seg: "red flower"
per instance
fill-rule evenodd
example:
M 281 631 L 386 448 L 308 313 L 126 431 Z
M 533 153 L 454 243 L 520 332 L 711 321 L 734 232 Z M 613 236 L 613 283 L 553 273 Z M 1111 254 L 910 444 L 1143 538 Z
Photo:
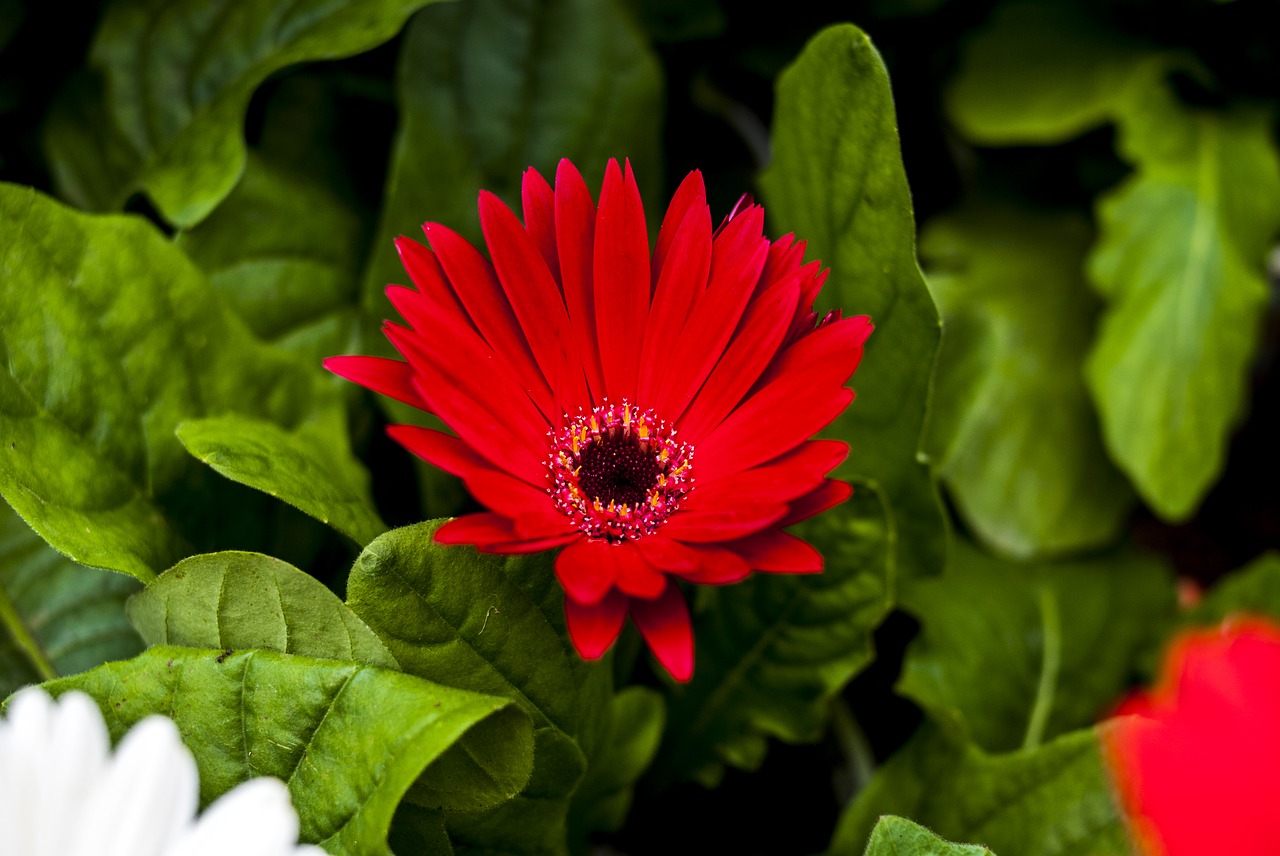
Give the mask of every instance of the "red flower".
M 1117 713 L 1135 715 L 1113 723 L 1106 733 L 1106 756 L 1140 850 L 1149 856 L 1201 856 L 1212 853 L 1251 856 L 1280 854 L 1280 826 L 1275 819 L 1277 800 L 1276 771 L 1280 769 L 1280 628 L 1258 618 L 1225 623 L 1220 629 L 1190 631 L 1178 638 L 1166 659 L 1159 685 L 1151 692 L 1132 696 Z
M 459 235 L 435 222 L 423 225 L 430 250 L 402 236 L 396 244 L 416 290 L 392 285 L 386 294 L 410 326 L 387 323 L 384 331 L 406 361 L 359 356 L 332 357 L 324 365 L 344 377 L 439 416 L 457 436 L 421 427 L 392 425 L 389 434 L 413 453 L 460 478 L 487 511 L 452 520 L 437 531 L 436 540 L 502 554 L 562 548 L 554 566 L 565 591 L 569 634 L 582 657 L 598 658 L 612 645 L 628 613 L 659 660 L 678 681 L 691 678 L 693 645 L 688 609 L 675 579 L 714 585 L 739 581 L 751 572 L 820 572 L 821 555 L 782 528 L 847 499 L 851 487 L 825 477 L 848 453 L 844 443 L 808 439 L 839 415 L 854 397 L 844 385 L 858 364 L 871 324 L 866 317 L 842 319 L 837 311 L 818 321 L 811 306 L 826 276 L 817 263 L 802 264 L 804 245 L 790 236 L 772 243 L 762 236 L 763 210 L 746 197 L 713 233 L 701 175 L 691 172 L 672 198 L 651 256 L 644 213 L 631 168 L 609 162 L 597 209 L 580 174 L 567 160 L 560 162 L 554 189 L 532 168 L 523 176 L 523 224 L 494 194 L 480 193 L 480 218 L 492 264 Z

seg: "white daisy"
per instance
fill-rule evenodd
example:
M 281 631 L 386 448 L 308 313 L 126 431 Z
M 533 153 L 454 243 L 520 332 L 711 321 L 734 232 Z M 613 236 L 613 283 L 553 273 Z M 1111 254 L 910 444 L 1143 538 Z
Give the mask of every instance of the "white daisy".
M 245 782 L 222 796 L 197 819 L 199 785 L 196 765 L 171 719 L 152 715 L 131 729 L 112 754 L 106 727 L 95 703 L 85 694 L 71 691 L 55 701 L 39 687 L 20 691 L 9 701 L 7 717 L 0 719 L 0 854 L 7 856 L 326 856 L 317 846 L 297 844 L 299 824 L 286 786 L 276 778 L 260 778 Z

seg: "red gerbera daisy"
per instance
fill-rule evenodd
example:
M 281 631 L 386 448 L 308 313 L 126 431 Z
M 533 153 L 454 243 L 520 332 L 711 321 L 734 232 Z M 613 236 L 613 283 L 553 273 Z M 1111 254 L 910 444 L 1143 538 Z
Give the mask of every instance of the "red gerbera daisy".
M 562 548 L 554 566 L 565 591 L 568 632 L 582 657 L 598 658 L 611 646 L 629 614 L 661 664 L 679 681 L 693 672 L 693 643 L 687 607 L 675 579 L 707 584 L 738 582 L 752 571 L 817 573 L 823 562 L 816 550 L 782 529 L 846 499 L 852 488 L 825 475 L 848 454 L 843 442 L 809 440 L 848 406 L 854 394 L 846 388 L 872 327 L 867 318 L 816 317 L 811 306 L 826 276 L 817 262 L 803 265 L 804 244 L 790 236 L 772 243 L 763 236 L 763 210 L 746 197 L 713 233 L 701 173 L 692 172 L 673 196 L 651 255 L 641 200 L 630 166 L 608 163 L 598 210 L 579 172 L 565 159 L 557 170 L 555 190 L 532 168 L 523 176 L 523 223 L 491 193 L 481 192 L 478 211 L 492 263 L 456 233 L 434 222 L 423 225 L 430 249 L 401 236 L 396 245 L 416 290 L 392 285 L 386 293 L 409 326 L 387 323 L 384 330 L 405 361 L 360 356 L 332 357 L 324 365 L 344 377 L 436 415 L 457 434 L 398 424 L 388 432 L 411 452 L 457 476 L 489 511 L 454 519 L 437 531 L 436 540 L 503 554 Z
M 1236 856 L 1272 856 L 1280 851 L 1280 826 L 1275 821 L 1277 791 L 1275 781 L 1280 758 L 1280 627 L 1258 617 L 1229 621 L 1220 628 L 1184 632 L 1172 646 L 1156 689 L 1133 696 L 1117 712 L 1124 717 L 1105 730 L 1107 759 L 1140 850 L 1146 856 L 1190 856 L 1216 852 Z

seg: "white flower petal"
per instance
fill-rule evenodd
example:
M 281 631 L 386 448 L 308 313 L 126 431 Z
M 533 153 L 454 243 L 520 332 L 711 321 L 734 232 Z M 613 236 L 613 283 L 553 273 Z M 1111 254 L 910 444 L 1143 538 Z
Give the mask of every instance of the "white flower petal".
M 190 827 L 198 804 L 198 775 L 193 758 L 181 741 L 176 726 L 167 718 L 152 716 L 135 725 L 120 743 L 109 767 L 87 805 L 68 856 L 158 856 Z
M 243 783 L 225 794 L 206 809 L 195 828 L 166 852 L 166 856 L 285 856 L 297 853 L 324 853 L 316 847 L 297 847 L 299 823 L 286 786 L 276 778 L 258 778 Z
M 49 743 L 44 749 L 43 769 L 38 775 L 37 805 L 29 822 L 34 822 L 38 841 L 30 852 L 34 856 L 63 856 L 67 851 L 70 837 L 75 828 L 74 818 L 80 816 L 90 795 L 97 789 L 108 762 L 110 747 L 109 736 L 97 706 L 85 693 L 68 692 L 59 699 L 50 724 Z

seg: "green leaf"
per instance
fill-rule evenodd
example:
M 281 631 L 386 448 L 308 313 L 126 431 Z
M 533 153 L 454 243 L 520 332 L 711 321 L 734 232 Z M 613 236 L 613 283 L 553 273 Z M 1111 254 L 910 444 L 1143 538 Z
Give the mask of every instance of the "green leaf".
M 608 720 L 590 760 L 588 770 L 574 795 L 569 820 L 572 838 L 579 841 L 593 831 L 615 831 L 621 828 L 630 809 L 634 786 L 651 762 L 658 749 L 665 723 L 665 700 L 657 691 L 641 686 L 630 686 L 617 693 L 612 700 Z
M 998 853 L 1032 856 L 1077 856 L 1131 853 L 1124 824 L 1113 801 L 1095 729 L 1071 733 L 1040 747 L 1003 755 L 987 755 L 972 745 L 952 742 L 941 729 L 928 724 L 887 762 L 842 815 L 828 852 L 832 856 L 861 854 L 874 825 L 882 815 L 893 814 L 911 818 L 946 839 L 978 843 Z
M 0 493 L 49 544 L 79 563 L 125 572 L 145 580 L 192 551 L 190 545 L 216 540 L 220 516 L 208 514 L 209 483 L 219 481 L 187 454 L 173 433 L 183 420 L 235 412 L 266 419 L 290 429 L 337 394 L 319 368 L 257 341 L 217 297 L 187 257 L 140 217 L 81 215 L 29 189 L 0 184 L 0 400 Z
M 72 689 L 86 692 L 99 703 L 114 741 L 145 716 L 158 713 L 173 718 L 199 768 L 202 805 L 249 778 L 274 775 L 287 783 L 301 822 L 301 841 L 322 844 L 330 853 L 391 855 L 385 840 L 397 805 L 405 795 L 438 809 L 498 802 L 518 790 L 528 776 L 531 760 L 530 720 L 506 700 L 439 685 L 407 675 L 372 667 L 260 651 L 226 652 L 174 647 L 152 648 L 136 658 L 45 685 L 55 696 Z
M 945 841 L 932 833 L 927 829 L 906 819 L 894 816 L 884 816 L 878 821 L 873 829 L 864 856 L 976 856 L 991 855 L 991 851 L 976 845 L 953 844 Z
M 1083 259 L 1092 236 L 1088 224 L 1070 215 L 1048 215 L 1005 204 L 977 203 L 931 221 L 921 237 L 921 250 L 934 296 L 942 309 L 946 329 L 938 364 L 929 442 L 941 476 L 965 519 L 983 540 L 1017 558 L 1096 547 L 1113 541 L 1135 500 L 1131 488 L 1107 458 L 1094 408 L 1083 381 L 1083 361 L 1092 339 L 1098 303 L 1083 276 Z
M 1280 222 L 1280 165 L 1265 114 L 1242 110 L 1213 114 L 1185 109 L 1163 90 L 1152 93 L 1139 111 L 1122 125 L 1122 147 L 1139 171 L 1099 205 L 1101 237 L 1090 258 L 1089 275 L 1109 304 L 1087 367 L 1088 383 L 1100 409 L 1107 447 L 1151 508 L 1168 521 L 1190 517 L 1223 468 L 1228 441 L 1245 408 L 1247 371 L 1255 353 L 1268 298 L 1264 261 Z
M 411 854 L 415 856 L 453 856 L 454 851 L 445 828 L 442 812 L 421 808 L 405 801 L 397 808 L 388 842 L 397 854 Z
M 345 413 L 339 408 L 331 408 L 319 417 L 290 432 L 268 421 L 240 416 L 224 416 L 182 422 L 176 431 L 179 439 L 190 453 L 227 478 L 265 492 L 292 505 L 324 523 L 332 526 L 361 544 L 367 544 L 387 529 L 374 508 L 369 486 L 369 474 L 346 446 Z
M 1193 609 L 1183 617 L 1185 623 L 1200 625 L 1214 625 L 1231 616 L 1258 615 L 1280 621 L 1280 554 L 1272 552 L 1262 555 L 1244 567 L 1230 574 L 1217 583 Z
M 1116 119 L 1170 70 L 1176 59 L 1123 37 L 1087 17 L 1080 4 L 1015 2 L 999 4 L 987 24 L 968 40 L 962 52 L 960 67 L 945 97 L 948 116 L 968 139 L 987 145 L 1049 144 L 1068 140 L 1096 126 Z
M 1124 693 L 1141 655 L 1161 633 L 1174 608 L 1174 590 L 1167 570 L 1156 560 L 1132 552 L 1072 563 L 1021 565 L 992 558 L 963 543 L 956 544 L 947 573 L 939 578 L 903 582 L 899 604 L 919 619 L 923 630 L 909 648 L 898 690 L 924 706 L 940 723 L 954 723 L 984 750 L 1001 751 L 1039 746 L 1043 741 L 1095 722 Z
M 885 498 L 893 563 L 907 575 L 939 572 L 945 559 L 944 520 L 927 463 L 918 455 L 939 334 L 939 318 L 914 256 L 914 224 L 910 196 L 902 166 L 889 79 L 881 58 L 864 33 L 851 25 L 838 25 L 819 33 L 778 80 L 773 136 L 774 160 L 760 181 L 777 231 L 793 231 L 832 270 L 824 291 L 827 306 L 841 306 L 846 315 L 869 314 L 877 326 L 853 382 L 859 396 L 837 423 L 832 434 L 851 443 L 851 457 L 837 474 L 874 483 Z
M 851 501 L 801 525 L 796 532 L 823 552 L 827 569 L 815 575 L 756 574 L 733 587 L 701 589 L 695 627 L 698 663 L 694 681 L 674 690 L 670 705 L 670 727 L 659 764 L 663 777 L 693 775 L 709 786 L 719 780 L 725 764 L 751 770 L 761 765 L 770 735 L 791 742 L 817 741 L 825 727 L 829 700 L 872 659 L 871 633 L 892 606 L 892 573 L 885 511 L 876 490 L 858 487 Z
M 186 229 L 201 221 L 232 191 L 245 167 L 244 116 L 251 95 L 261 82 L 278 70 L 302 62 L 347 57 L 371 49 L 396 35 L 409 15 L 432 0 L 218 0 L 115 0 L 106 10 L 90 51 L 89 64 L 102 78 L 65 95 L 46 126 L 45 149 L 60 194 L 81 207 L 97 210 L 119 209 L 134 191 L 145 190 L 167 221 Z
M 148 644 L 227 649 L 256 648 L 317 658 L 353 661 L 397 670 L 397 662 L 377 636 L 320 582 L 285 562 L 256 553 L 224 552 L 191 557 L 177 564 L 128 601 L 128 616 Z
M 329 355 L 358 350 L 354 344 L 359 328 L 359 266 L 365 229 L 352 211 L 316 178 L 301 174 L 251 150 L 243 177 L 223 203 L 204 222 L 177 237 L 176 242 L 205 273 L 212 285 L 259 338 L 296 351 L 316 362 Z
M 399 65 L 397 92 L 400 122 L 395 141 L 382 216 L 366 276 L 368 305 L 377 317 L 389 311 L 381 291 L 386 284 L 406 279 L 391 240 L 397 233 L 420 239 L 423 221 L 442 222 L 476 243 L 481 239 L 476 203 L 478 189 L 489 189 L 519 210 L 521 175 L 531 164 L 550 181 L 561 158 L 570 158 L 597 189 L 608 157 L 631 157 L 643 194 L 652 203 L 661 181 L 660 143 L 662 83 L 659 63 L 619 0 L 475 0 L 427 8 L 407 29 Z
M 504 853 L 566 853 L 567 818 L 571 794 L 586 771 L 589 750 L 608 708 L 611 679 L 608 663 L 590 664 L 581 660 L 566 638 L 563 620 L 563 595 L 555 578 L 550 553 L 506 557 L 480 554 L 470 547 L 442 547 L 432 541 L 440 520 L 389 531 L 369 545 L 356 562 L 348 580 L 348 606 L 378 634 L 406 672 L 452 686 L 512 699 L 533 719 L 536 749 L 535 768 L 527 789 L 514 800 L 489 813 L 449 816 L 446 821 L 455 846 Z
M 4 503 L 0 501 L 0 698 L 24 685 L 91 668 L 109 660 L 128 658 L 142 650 L 142 642 L 125 617 L 124 600 L 141 587 L 136 579 L 77 566 L 51 549 Z

